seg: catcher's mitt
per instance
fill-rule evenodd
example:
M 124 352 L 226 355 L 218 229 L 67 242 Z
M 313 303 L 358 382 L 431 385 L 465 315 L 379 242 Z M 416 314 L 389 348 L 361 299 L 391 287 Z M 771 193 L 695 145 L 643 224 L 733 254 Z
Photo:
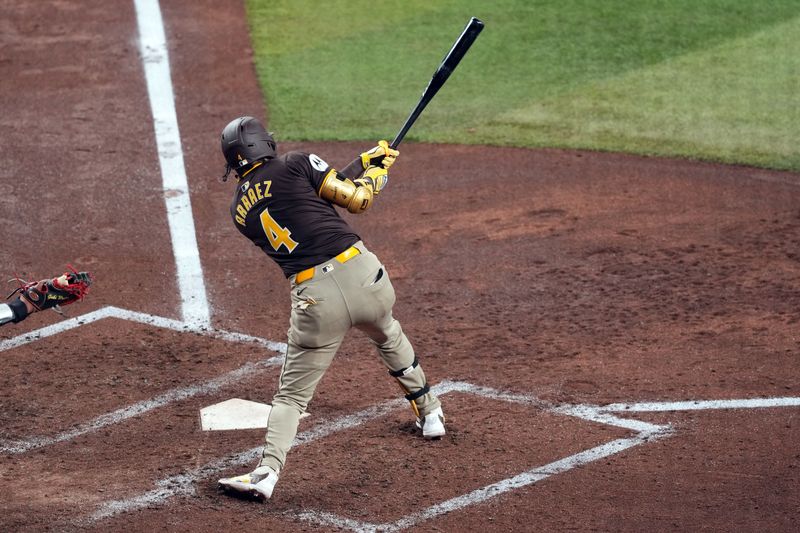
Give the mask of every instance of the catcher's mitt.
M 9 298 L 18 292 L 21 298 L 29 303 L 38 311 L 54 308 L 58 310 L 60 306 L 68 305 L 82 299 L 88 292 L 94 278 L 87 272 L 78 272 L 68 265 L 69 271 L 56 278 L 43 280 L 36 282 L 25 282 L 18 278 L 19 287 L 12 292 Z

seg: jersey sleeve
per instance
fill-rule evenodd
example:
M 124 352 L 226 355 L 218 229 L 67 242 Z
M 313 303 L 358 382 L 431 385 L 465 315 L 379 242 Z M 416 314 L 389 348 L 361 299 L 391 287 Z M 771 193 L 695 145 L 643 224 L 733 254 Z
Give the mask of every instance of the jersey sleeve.
M 293 152 L 287 162 L 291 170 L 309 179 L 314 190 L 318 192 L 324 180 L 331 171 L 336 172 L 330 165 L 317 155 L 301 152 Z

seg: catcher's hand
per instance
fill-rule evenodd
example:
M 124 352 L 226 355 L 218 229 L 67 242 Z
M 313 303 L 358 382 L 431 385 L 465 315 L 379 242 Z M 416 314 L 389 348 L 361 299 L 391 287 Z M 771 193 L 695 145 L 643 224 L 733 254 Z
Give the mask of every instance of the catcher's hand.
M 40 311 L 70 304 L 82 299 L 88 292 L 94 278 L 87 272 L 78 272 L 70 267 L 69 271 L 56 278 L 42 280 L 37 282 L 24 283 L 20 280 L 20 286 L 12 294 L 19 292 L 21 300 L 30 304 L 36 311 Z
M 378 195 L 383 188 L 388 184 L 388 174 L 385 168 L 378 166 L 369 166 L 362 176 L 353 182 L 360 186 L 365 186 L 371 189 L 374 195 Z
M 362 167 L 366 170 L 371 166 L 381 166 L 387 170 L 389 169 L 399 155 L 399 151 L 391 148 L 386 140 L 379 141 L 377 146 L 361 154 Z

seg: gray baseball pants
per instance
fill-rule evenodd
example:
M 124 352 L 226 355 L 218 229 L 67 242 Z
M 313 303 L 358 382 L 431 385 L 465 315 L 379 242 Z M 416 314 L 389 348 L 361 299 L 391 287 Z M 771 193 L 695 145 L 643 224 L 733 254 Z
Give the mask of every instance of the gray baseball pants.
M 284 466 L 287 454 L 295 437 L 300 417 L 305 411 L 321 378 L 329 366 L 343 339 L 351 326 L 360 329 L 371 339 L 386 367 L 405 390 L 416 415 L 424 416 L 441 405 L 437 397 L 427 390 L 426 378 L 412 348 L 399 323 L 392 315 L 395 293 L 386 271 L 378 258 L 359 241 L 354 245 L 360 253 L 343 263 L 333 259 L 316 266 L 313 278 L 300 284 L 295 284 L 295 276 L 290 276 L 292 309 L 288 334 L 288 348 L 280 376 L 278 390 L 273 399 L 260 466 L 268 466 L 279 472 Z

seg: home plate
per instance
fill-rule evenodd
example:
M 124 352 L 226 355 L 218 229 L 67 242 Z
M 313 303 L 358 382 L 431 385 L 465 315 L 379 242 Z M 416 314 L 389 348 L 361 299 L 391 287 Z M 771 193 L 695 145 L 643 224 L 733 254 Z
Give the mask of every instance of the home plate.
M 201 427 L 203 431 L 213 431 L 266 428 L 271 406 L 267 404 L 235 398 L 208 406 L 200 410 Z M 301 418 L 308 417 L 309 413 L 302 413 Z

